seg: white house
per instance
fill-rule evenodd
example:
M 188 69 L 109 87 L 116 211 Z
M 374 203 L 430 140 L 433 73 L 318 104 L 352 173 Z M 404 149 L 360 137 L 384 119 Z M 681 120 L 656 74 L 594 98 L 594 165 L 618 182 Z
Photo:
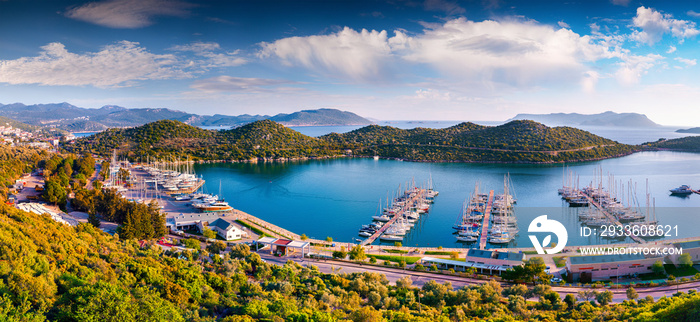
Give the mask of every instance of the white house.
M 209 229 L 213 230 L 220 236 L 226 240 L 235 240 L 243 238 L 244 233 L 238 226 L 228 221 L 221 218 L 219 218 L 209 223 Z

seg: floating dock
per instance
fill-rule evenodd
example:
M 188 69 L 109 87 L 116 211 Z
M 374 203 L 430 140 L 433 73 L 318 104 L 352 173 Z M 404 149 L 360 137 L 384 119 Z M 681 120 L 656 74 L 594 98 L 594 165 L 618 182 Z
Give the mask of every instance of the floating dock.
M 168 195 L 186 194 L 190 194 L 196 191 L 200 188 L 202 187 L 205 182 L 205 180 L 201 179 L 197 181 L 197 183 L 192 187 L 183 189 L 173 190 L 167 190 L 161 191 L 164 193 Z
M 488 239 L 488 228 L 490 224 L 490 216 L 492 208 L 494 194 L 494 190 L 490 190 L 484 214 L 481 233 L 479 237 L 479 249 L 485 249 Z
M 612 215 L 609 213 L 601 206 L 591 197 L 586 193 L 582 194 L 588 199 L 590 205 L 591 204 L 592 205 L 599 211 L 610 221 L 612 225 L 624 227 L 625 226 Z M 646 243 L 646 241 L 640 237 L 634 235 L 630 233 L 630 238 L 631 238 L 636 242 L 642 244 Z
M 371 244 L 384 233 L 385 230 L 393 224 L 407 211 L 414 205 L 416 201 L 423 197 L 427 191 L 424 189 L 417 188 L 417 193 L 413 197 L 402 206 L 400 211 L 398 212 L 387 222 L 378 230 L 374 234 L 363 241 L 362 241 L 361 245 L 364 246 Z

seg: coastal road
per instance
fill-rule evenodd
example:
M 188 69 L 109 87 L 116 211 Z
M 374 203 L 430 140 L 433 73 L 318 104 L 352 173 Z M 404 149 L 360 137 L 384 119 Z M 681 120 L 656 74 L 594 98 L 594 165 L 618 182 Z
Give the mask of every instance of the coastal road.
M 283 265 L 289 260 L 296 262 L 303 266 L 314 265 L 323 273 L 342 273 L 371 272 L 384 274 L 391 284 L 395 284 L 396 281 L 405 276 L 409 276 L 413 282 L 413 286 L 422 287 L 428 280 L 433 280 L 439 283 L 443 283 L 450 282 L 454 289 L 458 289 L 465 286 L 482 284 L 488 281 L 484 280 L 423 272 L 419 272 L 394 268 L 366 265 L 361 265 L 353 263 L 330 260 L 319 260 L 295 257 L 275 257 L 262 250 L 257 253 L 268 263 L 279 265 Z M 700 289 L 700 281 L 679 285 L 637 288 L 635 289 L 639 295 L 640 299 L 651 295 L 655 300 L 665 296 L 669 297 L 678 291 L 687 292 L 692 289 L 696 290 Z M 553 290 L 559 293 L 562 299 L 568 294 L 577 295 L 579 291 L 592 289 L 588 288 L 569 286 L 552 286 Z M 613 302 L 618 303 L 622 302 L 627 299 L 626 292 L 626 288 L 618 289 L 595 289 L 599 292 L 609 290 L 613 293 Z M 512 284 L 503 282 L 500 284 L 505 288 Z

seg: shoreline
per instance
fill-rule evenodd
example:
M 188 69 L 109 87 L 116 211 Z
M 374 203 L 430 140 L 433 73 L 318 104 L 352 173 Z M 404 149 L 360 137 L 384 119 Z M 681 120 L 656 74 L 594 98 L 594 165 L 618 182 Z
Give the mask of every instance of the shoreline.
M 434 161 L 426 160 L 404 159 L 396 157 L 390 157 L 378 156 L 380 159 L 411 162 L 430 163 L 463 163 L 504 164 L 553 164 L 576 163 L 598 161 L 623 157 L 631 155 L 640 152 L 655 152 L 646 150 L 640 150 L 607 157 L 575 160 L 559 161 L 543 161 L 539 162 L 529 161 L 486 161 L 464 160 L 440 160 Z M 272 163 L 277 162 L 281 163 L 290 162 L 331 159 L 354 158 L 374 158 L 374 156 L 356 155 L 338 155 L 334 156 L 311 157 L 289 158 L 257 158 L 242 160 L 193 160 L 188 162 L 199 164 L 224 163 Z M 171 162 L 183 164 L 187 163 L 187 161 Z M 677 151 L 680 152 L 688 152 L 686 151 Z

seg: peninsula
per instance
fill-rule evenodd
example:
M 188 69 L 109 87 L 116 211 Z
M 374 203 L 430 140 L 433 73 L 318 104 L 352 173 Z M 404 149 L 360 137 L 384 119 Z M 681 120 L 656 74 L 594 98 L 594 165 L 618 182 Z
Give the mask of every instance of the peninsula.
M 537 163 L 588 161 L 625 155 L 636 151 L 637 147 L 618 143 L 575 128 L 567 127 L 552 128 L 533 121 L 514 121 L 498 126 L 484 126 L 471 123 L 463 123 L 444 129 L 432 129 L 420 128 L 405 130 L 387 126 L 370 125 L 344 134 L 333 133 L 317 138 L 307 136 L 270 120 L 257 121 L 234 129 L 223 131 L 204 130 L 178 121 L 164 120 L 129 129 L 111 129 L 95 135 L 79 139 L 65 148 L 71 152 L 78 153 L 89 152 L 107 156 L 114 150 L 131 159 L 149 156 L 159 158 L 175 155 L 186 156 L 194 160 L 256 161 L 261 160 L 286 160 L 348 156 L 375 156 L 425 162 L 492 162 Z

